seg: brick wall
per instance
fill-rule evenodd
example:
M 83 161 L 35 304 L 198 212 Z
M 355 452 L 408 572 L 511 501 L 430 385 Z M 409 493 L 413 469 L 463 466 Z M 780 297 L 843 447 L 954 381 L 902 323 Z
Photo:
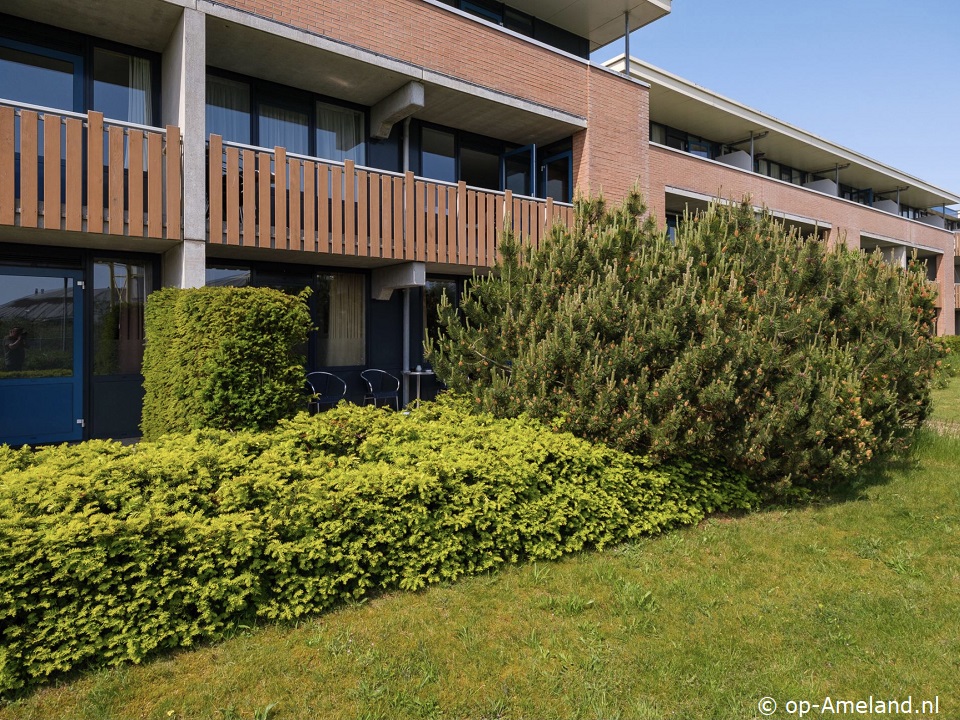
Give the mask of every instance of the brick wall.
M 954 234 L 884 212 L 808 190 L 659 146 L 649 145 L 650 190 L 648 200 L 651 210 L 662 223 L 665 219 L 665 187 L 669 186 L 713 197 L 721 197 L 737 201 L 749 195 L 753 205 L 832 224 L 829 241 L 833 243 L 842 241 L 859 248 L 861 232 L 936 249 L 944 254 L 938 270 L 938 281 L 943 309 L 939 329 L 941 333 L 954 334 L 954 319 L 953 261 L 957 241 Z
M 646 193 L 648 186 L 647 152 L 649 132 L 649 91 L 645 86 L 597 67 L 591 67 L 587 79 L 588 103 L 587 113 L 588 129 L 574 136 L 574 185 L 585 193 L 602 192 L 607 199 L 616 202 L 636 183 Z

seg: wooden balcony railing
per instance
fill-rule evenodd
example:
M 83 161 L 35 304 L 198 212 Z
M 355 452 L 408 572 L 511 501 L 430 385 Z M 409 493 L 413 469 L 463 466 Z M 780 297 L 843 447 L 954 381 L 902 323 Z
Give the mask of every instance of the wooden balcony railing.
M 415 177 L 412 173 L 399 174 L 358 167 L 351 161 L 339 163 L 285 153 L 284 149 L 253 148 L 225 142 L 215 134 L 209 140 L 208 201 L 210 243 L 353 256 L 478 266 L 494 265 L 499 235 L 509 221 L 516 233 L 538 246 L 555 222 L 573 223 L 572 205 L 474 188 Z
M 165 130 L 115 121 L 105 121 L 101 113 L 91 112 L 87 115 L 0 101 L 0 225 L 176 240 L 181 238 L 182 216 L 181 143 L 179 127 L 167 126 Z
M 955 295 L 955 301 L 954 305 L 955 309 L 960 310 L 960 283 L 956 283 L 954 287 Z

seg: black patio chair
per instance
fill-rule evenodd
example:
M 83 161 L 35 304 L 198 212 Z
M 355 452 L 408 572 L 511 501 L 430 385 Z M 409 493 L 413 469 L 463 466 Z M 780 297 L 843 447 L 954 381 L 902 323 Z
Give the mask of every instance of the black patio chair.
M 312 413 L 319 412 L 324 406 L 332 407 L 345 397 L 347 388 L 346 382 L 339 377 L 331 373 L 322 371 L 317 371 L 306 374 L 306 382 L 312 394 L 308 402 L 308 410 Z
M 366 403 L 372 400 L 375 406 L 379 407 L 382 402 L 389 401 L 393 403 L 396 410 L 399 410 L 399 389 L 400 383 L 399 379 L 383 370 L 375 369 L 369 369 L 360 373 L 369 388 L 364 400 Z

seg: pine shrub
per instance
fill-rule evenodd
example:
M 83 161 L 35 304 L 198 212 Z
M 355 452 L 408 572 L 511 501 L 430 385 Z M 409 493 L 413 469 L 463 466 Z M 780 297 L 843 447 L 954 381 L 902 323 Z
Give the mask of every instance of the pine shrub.
M 673 240 L 654 226 L 637 192 L 610 210 L 601 198 L 578 200 L 573 228 L 556 227 L 538 252 L 507 235 L 500 241 L 500 262 L 491 274 L 473 278 L 456 312 L 444 299 L 440 312 L 443 334 L 426 348 L 436 371 L 452 389 L 473 396 L 476 407 L 501 416 L 529 415 L 562 422 L 572 433 L 636 453 L 677 460 L 699 454 L 744 472 L 760 487 L 803 493 L 851 476 L 872 457 L 900 448 L 928 414 L 931 380 L 940 351 L 933 341 L 935 292 L 919 270 L 896 268 L 871 255 L 796 235 L 766 213 L 757 214 L 749 205 L 712 204 L 705 213 L 684 219 Z

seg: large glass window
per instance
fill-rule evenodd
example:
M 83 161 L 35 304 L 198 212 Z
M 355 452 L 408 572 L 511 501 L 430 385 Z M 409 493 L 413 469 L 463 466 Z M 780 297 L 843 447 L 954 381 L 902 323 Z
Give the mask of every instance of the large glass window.
M 500 185 L 500 156 L 499 152 L 479 147 L 473 147 L 465 143 L 461 145 L 460 158 L 460 178 L 468 185 L 481 188 L 498 189 Z
M 361 165 L 365 164 L 364 115 L 358 111 L 318 101 L 316 105 L 316 155 L 320 158 L 339 161 L 352 160 Z
M 437 339 L 440 329 L 438 308 L 444 295 L 453 307 L 458 307 L 459 297 L 459 281 L 452 279 L 427 279 L 423 292 L 424 304 L 423 312 L 424 322 L 424 338 Z
M 208 135 L 213 134 L 220 135 L 224 140 L 246 144 L 251 144 L 250 103 L 250 86 L 246 83 L 208 75 L 206 81 L 206 131 Z
M 153 123 L 152 82 L 152 67 L 149 59 L 97 47 L 94 51 L 93 70 L 94 81 L 93 92 L 93 109 L 103 113 L 106 118 L 148 125 Z
M 93 330 L 94 374 L 99 375 L 136 374 L 141 372 L 144 346 L 144 302 L 148 291 L 147 282 L 147 268 L 146 264 L 107 260 L 97 260 L 94 266 L 94 321 Z
M 73 278 L 23 275 L 2 275 L 0 279 L 0 331 L 3 353 L 0 378 L 33 377 L 65 377 L 73 375 L 74 359 L 74 314 L 74 282 Z
M 317 307 L 316 362 L 318 367 L 356 366 L 365 365 L 365 278 L 362 274 L 332 273 L 317 275 Z
M 251 283 L 251 272 L 249 268 L 213 267 L 207 267 L 205 275 L 205 283 L 207 286 L 248 287 Z
M 75 74 L 80 59 L 72 60 L 0 45 L 0 97 L 18 102 L 60 109 L 79 110 L 80 99 L 75 84 Z
M 452 182 L 457 182 L 455 142 L 455 135 L 451 132 L 432 128 L 424 127 L 421 134 L 421 141 L 422 175 L 431 179 Z
M 309 117 L 307 112 L 293 108 L 265 103 L 259 105 L 259 133 L 258 144 L 265 147 L 283 147 L 289 152 L 306 155 L 310 154 L 309 131 Z

